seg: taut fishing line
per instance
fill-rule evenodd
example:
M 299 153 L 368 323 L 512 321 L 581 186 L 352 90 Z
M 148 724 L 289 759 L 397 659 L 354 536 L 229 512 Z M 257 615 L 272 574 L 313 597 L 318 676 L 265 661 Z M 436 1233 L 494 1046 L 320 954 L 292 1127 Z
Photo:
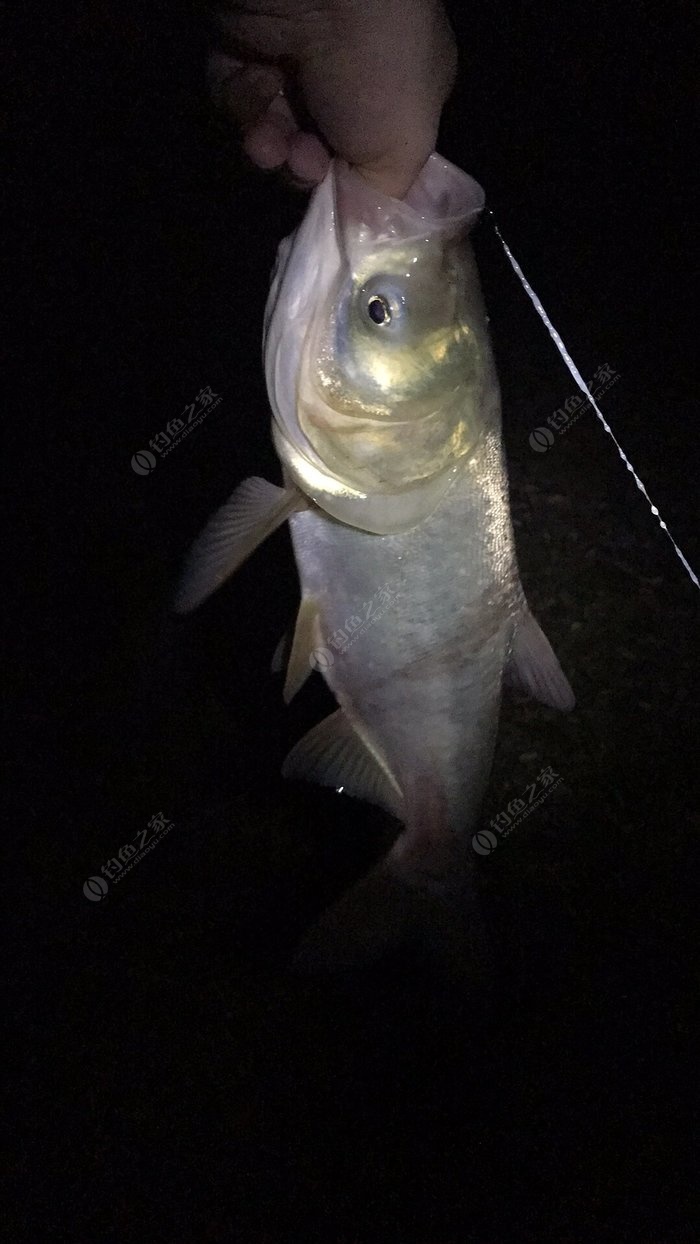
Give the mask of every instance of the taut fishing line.
M 537 312 L 543 321 L 560 354 L 578 387 L 590 403 L 607 434 L 612 438 L 620 457 L 633 477 L 638 488 L 644 496 L 653 514 L 657 519 L 662 530 L 666 533 L 678 557 L 695 586 L 700 589 L 700 581 L 671 534 L 657 507 L 653 504 L 645 486 L 618 441 L 575 364 L 560 335 L 553 325 L 541 301 L 527 280 L 521 268 L 507 244 L 496 222 L 493 212 L 488 208 L 493 227 L 511 265 Z

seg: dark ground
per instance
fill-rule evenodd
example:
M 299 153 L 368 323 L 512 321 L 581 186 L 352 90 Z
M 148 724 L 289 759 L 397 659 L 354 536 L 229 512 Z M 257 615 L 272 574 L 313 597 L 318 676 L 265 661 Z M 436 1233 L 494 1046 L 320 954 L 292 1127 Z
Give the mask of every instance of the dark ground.
M 476 237 L 500 369 L 519 558 L 528 596 L 574 685 L 579 705 L 568 719 L 516 699 L 507 701 L 485 819 L 495 816 L 550 764 L 563 784 L 477 867 L 497 957 L 491 997 L 445 986 L 413 958 L 329 981 L 301 982 L 285 970 L 296 937 L 324 903 L 364 869 L 393 831 L 380 813 L 326 793 L 283 785 L 278 775 L 283 753 L 327 705 L 317 686 L 286 711 L 268 661 L 296 606 L 295 579 L 286 535 L 279 535 L 196 617 L 181 623 L 168 614 L 168 596 L 184 550 L 203 520 L 247 473 L 276 476 L 259 358 L 262 309 L 276 244 L 299 216 L 301 200 L 272 180 L 243 168 L 207 113 L 200 83 L 205 34 L 178 8 L 83 5 L 46 17 L 24 11 L 4 52 L 9 66 L 13 288 L 9 335 L 17 371 L 6 384 L 6 527 L 13 578 L 9 597 L 8 868 L 19 911 L 10 942 L 12 1011 L 18 1022 L 12 1101 L 12 1239 L 278 1242 L 298 1238 L 338 1244 L 625 1240 L 656 1244 L 696 1240 L 691 1000 L 695 993 L 697 594 L 594 416 L 586 414 L 543 455 L 527 439 L 575 388 L 485 224 Z M 602 401 L 610 421 L 691 563 L 698 567 L 694 304 L 691 294 L 690 14 L 639 5 L 591 8 L 520 5 L 458 17 L 463 80 L 446 114 L 441 150 L 484 183 L 503 231 L 587 378 L 608 362 L 621 377 Z M 133 473 L 129 460 L 209 384 L 222 404 L 146 478 Z M 100 903 L 85 899 L 82 884 L 162 810 L 173 829 Z

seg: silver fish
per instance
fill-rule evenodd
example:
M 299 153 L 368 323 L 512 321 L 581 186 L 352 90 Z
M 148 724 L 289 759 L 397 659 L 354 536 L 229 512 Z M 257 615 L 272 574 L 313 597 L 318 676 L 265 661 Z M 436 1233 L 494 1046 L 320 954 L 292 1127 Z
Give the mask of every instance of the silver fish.
M 340 707 L 295 745 L 282 768 L 286 777 L 309 779 L 382 806 L 405 827 L 385 860 L 322 918 L 303 944 L 306 959 L 350 962 L 394 944 L 416 929 L 440 928 L 447 941 L 461 928 L 463 950 L 480 937 L 466 845 L 475 828 L 492 762 L 504 677 L 528 690 L 546 704 L 566 710 L 573 706 L 571 687 L 526 603 L 517 570 L 501 436 L 500 398 L 476 265 L 466 234 L 483 207 L 484 193 L 474 180 L 434 153 L 402 202 L 383 196 L 339 160 L 314 193 L 299 229 L 281 244 L 265 315 L 264 358 L 274 441 L 283 469 L 283 489 L 256 478 L 244 482 L 209 524 L 193 548 L 175 606 L 181 613 L 197 606 L 282 522 L 289 520 L 302 597 L 283 690 L 288 702 L 315 668 L 321 672 Z

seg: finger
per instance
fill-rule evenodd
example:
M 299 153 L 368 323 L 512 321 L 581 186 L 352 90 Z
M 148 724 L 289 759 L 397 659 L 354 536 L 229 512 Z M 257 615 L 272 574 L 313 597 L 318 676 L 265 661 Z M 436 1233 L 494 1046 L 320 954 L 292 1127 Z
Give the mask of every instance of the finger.
M 330 164 L 330 154 L 319 139 L 315 135 L 299 130 L 291 139 L 287 157 L 287 163 L 289 171 L 296 183 L 310 188 L 322 181 L 326 174 Z
M 277 169 L 286 163 L 292 140 L 298 129 L 289 105 L 281 93 L 283 78 L 281 72 L 271 66 L 246 63 L 234 56 L 217 51 L 210 56 L 207 69 L 207 77 L 214 102 L 234 123 L 242 132 L 244 150 L 253 163 L 264 169 Z
M 289 151 L 289 140 L 275 125 L 266 120 L 262 120 L 246 131 L 243 141 L 243 149 L 251 161 L 259 167 L 265 169 L 278 169 L 286 163 Z
M 287 162 L 298 128 L 286 100 L 279 93 L 274 98 L 258 121 L 244 130 L 243 146 L 246 153 L 252 161 L 260 167 L 267 169 L 276 169 Z
M 235 57 L 216 51 L 210 55 L 207 67 L 207 78 L 212 98 L 216 106 L 226 113 L 240 129 L 244 129 L 256 123 L 264 114 L 283 86 L 284 81 L 282 73 L 274 66 L 246 63 Z
M 308 25 L 301 10 L 307 6 L 296 0 L 271 0 L 267 3 L 237 3 L 229 5 L 229 9 L 213 11 L 212 18 L 217 40 L 234 54 L 242 54 L 245 59 L 274 62 L 280 58 L 298 55 L 308 41 Z M 316 12 L 313 19 L 315 27 L 323 20 L 323 12 Z

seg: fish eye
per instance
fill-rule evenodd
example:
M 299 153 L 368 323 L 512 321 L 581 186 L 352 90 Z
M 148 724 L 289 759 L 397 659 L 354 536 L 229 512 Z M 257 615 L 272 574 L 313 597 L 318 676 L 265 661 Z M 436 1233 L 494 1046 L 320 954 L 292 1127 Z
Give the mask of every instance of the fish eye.
M 386 324 L 390 322 L 392 317 L 392 313 L 390 305 L 386 298 L 380 295 L 373 295 L 369 300 L 367 306 L 367 311 L 370 318 L 375 324 L 380 325 Z

